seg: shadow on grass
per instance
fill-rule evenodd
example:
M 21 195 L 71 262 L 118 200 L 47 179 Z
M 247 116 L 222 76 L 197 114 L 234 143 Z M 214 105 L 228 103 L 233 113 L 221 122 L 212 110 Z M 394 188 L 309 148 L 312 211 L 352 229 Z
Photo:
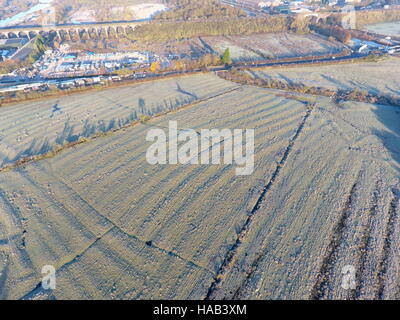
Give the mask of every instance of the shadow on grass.
M 0 159 L 0 166 L 9 165 L 26 158 L 44 155 L 61 147 L 78 141 L 83 138 L 91 138 L 100 133 L 105 133 L 120 129 L 134 122 L 139 120 L 142 115 L 150 117 L 163 113 L 163 112 L 176 110 L 185 105 L 189 104 L 198 99 L 197 96 L 184 90 L 177 84 L 178 90 L 185 96 L 173 99 L 165 100 L 155 105 L 148 106 L 143 98 L 138 98 L 138 107 L 131 111 L 128 115 L 121 118 L 115 118 L 108 120 L 91 121 L 90 119 L 83 120 L 83 125 L 79 124 L 72 124 L 70 119 L 65 120 L 63 130 L 55 138 L 43 137 L 36 137 L 31 141 L 29 146 L 19 152 L 14 156 Z M 61 112 L 57 103 L 52 107 L 55 112 Z
M 381 123 L 385 125 L 385 130 L 380 130 L 376 129 L 372 132 L 379 138 L 390 153 L 396 165 L 397 170 L 400 172 L 400 107 L 392 106 L 387 106 L 377 105 L 373 111 L 377 118 Z

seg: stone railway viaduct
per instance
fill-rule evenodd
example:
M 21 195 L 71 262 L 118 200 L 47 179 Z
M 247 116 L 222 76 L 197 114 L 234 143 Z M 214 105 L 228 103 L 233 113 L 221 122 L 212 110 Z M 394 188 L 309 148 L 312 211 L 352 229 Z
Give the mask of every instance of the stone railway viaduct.
M 123 37 L 130 33 L 132 33 L 135 27 L 148 23 L 149 22 L 115 22 L 107 23 L 60 25 L 50 26 L 32 26 L 20 27 L 0 28 L 0 39 L 6 39 L 24 37 L 31 39 L 39 34 L 46 35 L 53 35 L 63 40 L 84 39 L 116 38 Z
M 113 22 L 78 24 L 57 25 L 51 26 L 26 26 L 18 27 L 0 28 L 0 39 L 4 39 L 24 37 L 31 39 L 39 34 L 52 35 L 62 40 L 103 39 L 125 37 L 127 34 L 132 33 L 137 26 L 149 23 L 149 21 L 135 21 L 131 22 Z M 323 21 L 332 13 L 313 13 L 311 14 L 303 14 L 302 16 L 309 19 L 313 19 L 317 21 Z

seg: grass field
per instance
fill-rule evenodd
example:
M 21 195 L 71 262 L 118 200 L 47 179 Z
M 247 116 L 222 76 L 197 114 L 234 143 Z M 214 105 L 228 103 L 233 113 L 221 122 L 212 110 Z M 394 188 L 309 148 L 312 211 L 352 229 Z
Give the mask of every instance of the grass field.
M 43 154 L 68 143 L 76 141 L 82 138 L 89 138 L 97 133 L 110 131 L 119 128 L 139 119 L 141 115 L 155 115 L 167 111 L 177 109 L 182 106 L 229 90 L 237 86 L 210 75 L 198 75 L 194 76 L 165 80 L 104 90 L 93 93 L 87 93 L 58 98 L 47 99 L 40 102 L 28 102 L 0 108 L 0 167 L 10 164 L 25 157 Z M 211 80 L 214 86 L 208 86 Z
M 280 33 L 276 34 L 258 34 L 242 36 L 207 36 L 188 39 L 164 42 L 159 41 L 145 42 L 138 42 L 134 44 L 135 50 L 151 51 L 161 55 L 165 55 L 172 54 L 182 58 L 189 57 L 196 59 L 200 58 L 202 55 L 210 53 L 218 55 L 222 55 L 227 47 L 230 49 L 231 56 L 234 62 L 258 61 L 267 59 L 284 58 L 303 56 L 334 54 L 343 50 L 344 46 L 337 42 L 331 42 L 322 37 L 315 35 L 303 35 L 288 33 Z M 128 43 L 126 48 L 131 48 L 131 44 Z M 124 45 L 120 42 L 116 47 Z
M 122 108 L 142 97 L 153 105 L 164 100 L 166 94 L 183 97 L 182 90 L 204 98 L 198 103 L 65 150 L 53 157 L 0 172 L 0 298 L 152 299 L 255 298 L 259 299 L 398 298 L 400 281 L 399 255 L 400 171 L 400 112 L 398 108 L 349 102 L 338 105 L 323 97 L 312 97 L 309 102 L 286 98 L 271 90 L 233 84 L 210 75 L 180 78 L 132 87 L 110 89 L 97 96 L 95 102 L 91 93 L 59 98 L 58 105 L 81 104 L 68 112 L 79 119 L 89 107 L 98 117 L 115 114 L 104 106 L 105 97 L 112 99 L 111 107 Z M 145 157 L 147 147 L 146 134 L 150 128 L 167 128 L 170 120 L 178 121 L 179 130 L 212 128 L 255 129 L 255 169 L 251 176 L 235 176 L 235 165 L 149 165 Z M 57 271 L 57 288 L 51 292 L 40 289 L 42 265 L 53 265 Z M 340 287 L 342 268 L 350 264 L 358 271 L 357 288 L 348 292 Z M 4 108 L 11 125 L 20 114 L 33 119 L 39 110 L 25 104 Z M 51 103 L 42 105 L 48 120 L 51 114 Z M 176 93 L 176 82 L 180 84 L 180 92 Z M 37 128 L 37 137 L 45 135 Z
M 267 79 L 276 79 L 292 83 L 300 83 L 310 87 L 321 87 L 335 90 L 338 89 L 355 89 L 364 90 L 379 95 L 381 94 L 399 97 L 400 93 L 400 88 L 399 67 L 400 59 L 396 57 L 392 57 L 378 63 L 371 63 L 367 62 L 339 65 L 308 67 L 283 68 L 279 69 L 260 69 L 256 71 L 251 71 L 252 76 Z
M 391 36 L 400 36 L 400 21 L 396 21 L 398 22 L 393 22 L 381 23 L 373 25 L 368 25 L 364 28 L 367 30 L 376 33 Z
M 302 35 L 287 33 L 272 33 L 270 34 L 258 34 L 247 36 L 211 37 L 202 37 L 203 42 L 216 53 L 223 54 L 226 48 L 230 49 L 232 60 L 236 62 L 250 61 L 279 58 L 288 58 L 302 56 L 323 55 L 341 52 L 344 48 L 342 44 L 329 41 L 319 36 L 313 35 Z
M 306 128 L 291 152 L 291 157 L 282 171 L 281 176 L 260 209 L 250 229 L 235 262 L 220 289 L 215 292 L 213 298 L 261 299 L 397 299 L 400 273 L 398 256 L 400 223 L 399 218 L 399 153 L 400 130 L 398 126 L 400 114 L 396 108 L 353 103 L 346 103 L 343 109 L 330 104 L 328 100 L 324 99 L 318 103 Z M 341 289 L 343 267 L 351 265 L 357 273 L 357 289 L 348 291 Z M 394 132 L 388 131 L 387 127 L 398 129 Z

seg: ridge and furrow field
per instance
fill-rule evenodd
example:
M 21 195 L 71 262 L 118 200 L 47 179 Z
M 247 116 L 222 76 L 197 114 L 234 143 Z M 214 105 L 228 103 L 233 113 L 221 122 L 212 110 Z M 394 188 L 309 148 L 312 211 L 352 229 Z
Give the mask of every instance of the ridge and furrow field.
M 105 90 L 94 101 L 91 93 L 59 98 L 58 105 L 65 108 L 56 127 L 62 131 L 71 117 L 78 121 L 90 110 L 89 121 L 112 120 L 115 110 L 122 108 L 117 117 L 130 116 L 127 107 L 138 108 L 140 99 L 143 108 L 164 103 L 165 98 L 197 103 L 64 150 L 52 157 L 0 172 L 0 298 L 113 299 L 200 299 L 204 298 L 269 299 L 343 299 L 392 298 L 399 294 L 400 277 L 399 258 L 399 210 L 400 133 L 398 108 L 349 102 L 338 105 L 325 97 L 314 97 L 310 104 L 280 96 L 277 91 L 233 84 L 209 74 Z M 177 121 L 179 129 L 255 129 L 255 169 L 251 176 L 235 176 L 235 165 L 149 165 L 146 160 L 146 150 L 150 145 L 145 138 L 149 129 L 158 128 L 168 131 L 169 121 Z M 21 133 L 22 127 L 28 126 L 32 135 L 14 146 L 13 152 L 20 154 L 33 141 L 48 138 L 50 148 L 58 139 L 46 135 L 44 123 L 35 118 L 37 113 L 51 115 L 50 99 L 37 103 L 29 103 L 0 108 L 3 139 L 9 146 Z M 50 264 L 57 268 L 57 288 L 48 294 L 40 289 L 41 267 Z M 357 289 L 349 291 L 341 289 L 342 270 L 347 264 L 357 269 Z M 4 159 L 12 157 L 9 149 L 2 148 Z
M 147 265 L 147 277 L 153 278 L 156 271 L 159 276 L 193 282 L 184 286 L 194 298 L 204 297 L 215 272 L 235 237 L 238 226 L 242 225 L 262 188 L 262 178 L 270 176 L 281 153 L 294 133 L 306 109 L 303 103 L 274 96 L 262 89 L 243 87 L 243 88 L 186 109 L 150 121 L 66 150 L 53 158 L 30 164 L 23 168 L 2 173 L 0 184 L 5 190 L 5 198 L 18 194 L 16 207 L 21 209 L 27 218 L 25 251 L 35 253 L 29 257 L 32 262 L 34 272 L 38 273 L 41 265 L 50 264 L 57 266 L 59 277 L 68 283 L 62 293 L 55 293 L 55 297 L 104 297 L 110 297 L 112 283 L 111 279 L 125 278 L 126 265 L 115 265 L 107 259 L 101 259 L 97 247 L 102 245 L 106 256 L 120 255 L 123 245 L 109 248 L 109 242 L 103 242 L 105 238 L 124 236 L 144 244 L 144 248 L 162 248 L 161 254 L 178 259 L 182 267 L 173 268 L 175 262 L 169 261 L 170 269 L 158 270 L 144 257 L 134 259 L 128 269 L 138 268 L 142 264 Z M 145 135 L 150 128 L 157 127 L 168 128 L 168 120 L 177 120 L 180 128 L 256 128 L 256 173 L 248 178 L 235 176 L 234 166 L 176 166 L 172 165 L 154 166 L 147 164 L 145 157 L 146 148 Z M 173 295 L 172 282 L 160 284 L 160 296 L 137 282 L 137 275 L 125 285 L 141 289 L 137 293 L 138 297 L 160 297 L 183 298 L 188 292 L 178 291 Z M 93 263 L 115 271 L 111 274 L 104 274 L 100 291 L 85 281 L 79 284 L 73 283 L 68 272 L 80 272 L 90 278 L 100 276 L 98 272 L 84 272 Z M 28 295 L 37 286 L 37 281 L 30 284 L 30 290 L 14 290 L 8 294 L 14 298 Z M 97 218 L 99 229 L 89 227 Z M 8 277 L 18 279 L 18 274 L 10 272 Z M 193 280 L 188 279 L 190 273 L 197 273 Z M 27 211 L 29 201 L 36 203 Z M 197 277 L 205 279 L 200 286 Z M 119 297 L 124 296 L 122 291 L 114 294 Z M 7 179 L 12 179 L 16 183 L 8 184 Z M 105 232 L 112 228 L 115 232 Z M 38 188 L 33 187 L 34 180 Z
M 400 97 L 400 79 L 398 75 L 398 66 L 400 62 L 399 57 L 391 57 L 383 61 L 377 63 L 359 62 L 340 66 L 334 65 L 319 66 L 317 70 L 315 67 L 302 67 L 302 66 L 277 69 L 262 69 L 255 71 L 249 73 L 256 78 L 280 80 L 289 83 L 299 83 L 309 87 L 320 87 L 333 90 L 342 89 L 346 90 L 353 89 L 365 90 L 380 95 L 386 95 Z
M 68 143 L 76 141 L 80 138 L 89 138 L 100 132 L 105 132 L 117 129 L 139 119 L 141 115 L 153 115 L 168 111 L 174 110 L 187 104 L 216 95 L 237 87 L 237 85 L 224 81 L 210 74 L 204 74 L 149 82 L 136 85 L 131 85 L 100 90 L 92 94 L 84 93 L 56 98 L 51 98 L 40 101 L 25 102 L 17 105 L 12 105 L 0 108 L 0 167 L 4 166 L 26 157 L 43 154 L 52 150 L 57 146 L 62 146 Z M 153 94 L 156 89 L 157 95 Z M 214 83 L 211 87 L 210 82 Z
M 391 107 L 371 106 L 364 104 L 348 103 L 345 109 L 338 109 L 326 99 L 320 99 L 307 127 L 297 143 L 276 184 L 269 194 L 268 200 L 261 207 L 250 229 L 230 274 L 226 276 L 220 291 L 214 298 L 259 299 L 285 299 L 332 298 L 336 299 L 371 298 L 378 286 L 377 267 L 382 261 L 382 251 L 387 238 L 383 230 L 387 230 L 387 202 L 392 200 L 392 188 L 398 188 L 398 169 L 394 164 L 383 160 L 386 156 L 391 156 L 385 151 L 384 143 L 372 135 L 362 138 L 371 156 L 371 160 L 365 160 L 364 154 L 351 148 L 351 142 L 361 139 L 361 132 L 339 119 L 344 116 L 357 127 L 364 127 L 366 132 L 374 131 L 382 126 L 378 122 L 382 115 L 396 117 L 397 108 Z M 342 273 L 343 267 L 351 265 L 357 270 L 360 264 L 360 252 L 365 248 L 366 254 L 362 277 L 357 273 L 357 283 L 364 285 L 356 297 L 353 292 L 341 289 Z M 398 258 L 391 253 L 389 258 L 391 266 L 391 274 L 385 274 L 385 287 L 398 285 Z M 363 243 L 367 221 L 371 219 L 370 245 L 366 248 Z M 380 204 L 375 215 L 368 214 L 365 204 L 376 201 Z M 374 193 L 378 180 L 385 180 L 380 189 L 380 196 L 377 200 Z M 396 248 L 392 244 L 387 251 L 392 252 Z M 341 136 L 337 131 L 337 125 L 341 130 Z M 376 117 L 372 110 L 378 113 L 380 117 Z M 360 171 L 365 173 L 357 179 Z M 387 140 L 395 139 L 389 135 Z M 398 226 L 398 222 L 389 225 Z

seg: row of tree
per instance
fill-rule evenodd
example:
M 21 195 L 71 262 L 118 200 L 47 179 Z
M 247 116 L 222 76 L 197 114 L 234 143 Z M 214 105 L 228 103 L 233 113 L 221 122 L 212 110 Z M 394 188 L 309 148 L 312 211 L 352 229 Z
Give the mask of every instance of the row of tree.
M 392 8 L 388 10 L 385 10 L 357 11 L 356 16 L 357 27 L 360 28 L 364 27 L 365 25 L 386 22 L 400 21 L 400 10 L 398 9 Z
M 316 24 L 312 24 L 310 25 L 310 29 L 324 36 L 333 38 L 341 42 L 346 44 L 347 43 L 351 40 L 352 36 L 350 31 L 339 26 L 320 23 Z
M 222 56 L 217 55 L 209 53 L 204 55 L 197 59 L 180 59 L 172 61 L 168 66 L 162 66 L 161 61 L 156 61 L 152 62 L 148 68 L 141 68 L 132 70 L 128 67 L 115 71 L 115 74 L 126 77 L 138 72 L 150 71 L 152 73 L 156 73 L 169 71 L 188 72 L 207 68 L 211 66 L 219 66 L 223 64 L 230 65 L 232 62 L 230 56 L 229 47 Z
M 371 10 L 355 11 L 355 17 L 356 27 L 359 29 L 363 28 L 365 25 L 386 22 L 400 21 L 400 9 L 396 8 L 392 8 L 385 10 Z M 322 24 L 333 26 L 342 26 L 342 22 L 347 13 L 333 13 L 323 20 Z M 317 24 L 317 19 L 315 16 L 312 21 L 313 24 Z
M 129 39 L 143 41 L 161 41 L 178 40 L 200 36 L 217 36 L 240 35 L 247 35 L 257 33 L 271 33 L 288 32 L 305 33 L 309 32 L 308 24 L 300 18 L 296 18 L 289 16 L 276 15 L 272 16 L 256 18 L 230 18 L 218 20 L 191 21 L 183 22 L 161 22 L 142 25 L 135 28 L 134 32 L 128 35 Z

